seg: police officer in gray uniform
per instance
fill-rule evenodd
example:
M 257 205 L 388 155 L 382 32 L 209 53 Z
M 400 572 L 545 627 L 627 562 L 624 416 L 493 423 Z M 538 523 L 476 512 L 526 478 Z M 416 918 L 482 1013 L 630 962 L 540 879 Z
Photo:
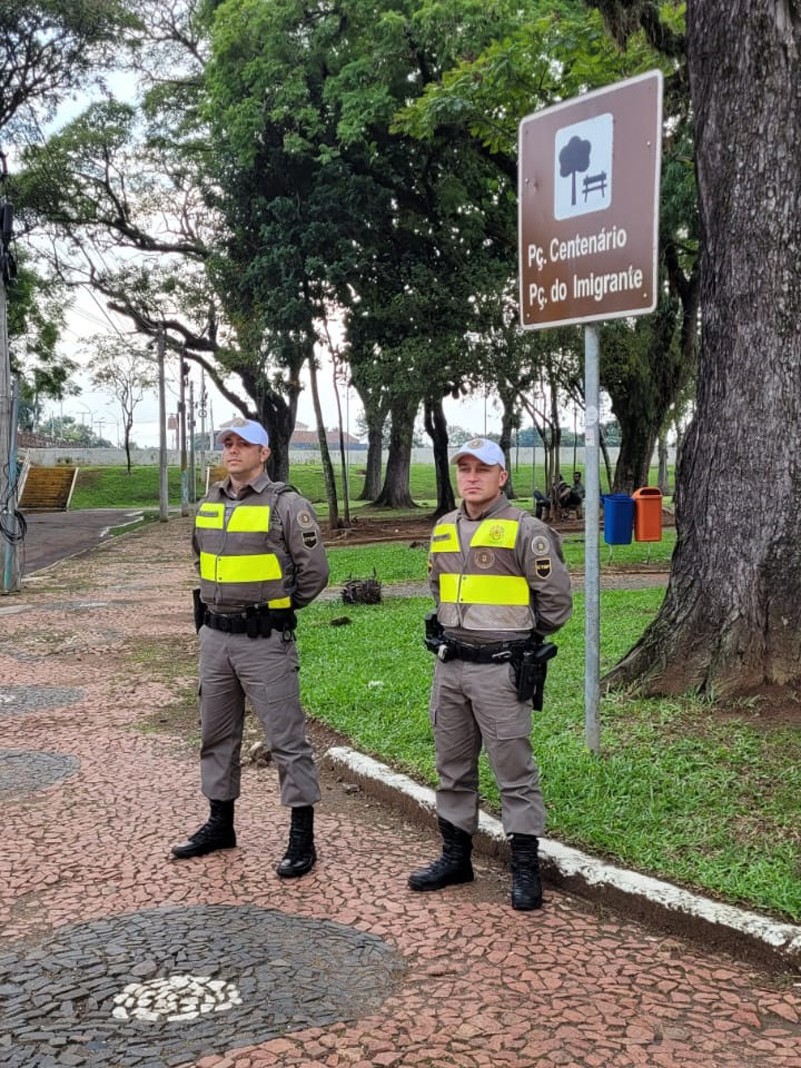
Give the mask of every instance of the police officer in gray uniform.
M 525 912 L 542 906 L 537 843 L 545 828 L 545 812 L 531 746 L 532 707 L 541 705 L 546 660 L 556 648 L 542 639 L 562 626 L 572 614 L 572 594 L 558 535 L 532 515 L 511 506 L 502 489 L 508 479 L 503 451 L 493 441 L 476 437 L 454 454 L 461 507 L 439 520 L 432 534 L 429 556 L 430 585 L 438 611 L 428 624 L 426 643 L 437 655 L 430 705 L 439 780 L 436 811 L 444 848 L 440 857 L 408 878 L 411 890 L 427 891 L 473 880 L 472 839 L 479 823 L 478 758 L 483 743 L 499 787 L 504 831 L 510 836 L 512 863 L 512 907 Z
M 234 803 L 240 792 L 240 758 L 246 696 L 263 726 L 279 776 L 281 803 L 292 810 L 288 848 L 276 871 L 281 878 L 306 875 L 316 861 L 313 827 L 314 804 L 320 799 L 320 788 L 299 697 L 299 664 L 294 637 L 295 611 L 307 605 L 327 586 L 329 570 L 317 519 L 310 503 L 285 484 L 271 481 L 263 469 L 270 452 L 266 429 L 254 420 L 236 419 L 216 435 L 229 477 L 215 484 L 197 510 L 192 548 L 201 579 L 195 607 L 200 647 L 201 787 L 210 804 L 210 818 L 192 836 L 171 849 L 175 858 L 185 859 L 236 846 Z

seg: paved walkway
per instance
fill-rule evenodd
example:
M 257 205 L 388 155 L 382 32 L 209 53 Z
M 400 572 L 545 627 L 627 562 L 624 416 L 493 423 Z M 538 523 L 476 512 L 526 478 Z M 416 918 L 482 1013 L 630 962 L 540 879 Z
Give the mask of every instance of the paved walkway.
M 507 906 L 508 874 L 499 862 L 480 857 L 477 883 L 429 895 L 406 890 L 406 873 L 437 850 L 434 836 L 328 771 L 318 815 L 320 861 L 310 877 L 280 882 L 272 871 L 285 843 L 287 817 L 278 805 L 273 767 L 247 766 L 238 813 L 239 849 L 184 863 L 169 862 L 168 847 L 203 813 L 194 752 L 183 740 L 151 730 L 161 711 L 192 691 L 195 638 L 191 626 L 187 519 L 142 529 L 28 579 L 21 595 L 0 600 L 0 791 L 5 819 L 0 875 L 0 1064 L 21 1068 L 75 1065 L 218 1068 L 415 1066 L 617 1068 L 801 1068 L 801 985 L 656 931 L 551 888 L 542 913 L 516 914 Z
M 27 528 L 25 539 L 19 551 L 19 573 L 24 576 L 32 574 L 61 560 L 96 546 L 108 538 L 112 529 L 134 523 L 142 514 L 142 509 L 86 509 L 70 512 L 25 512 L 24 517 Z

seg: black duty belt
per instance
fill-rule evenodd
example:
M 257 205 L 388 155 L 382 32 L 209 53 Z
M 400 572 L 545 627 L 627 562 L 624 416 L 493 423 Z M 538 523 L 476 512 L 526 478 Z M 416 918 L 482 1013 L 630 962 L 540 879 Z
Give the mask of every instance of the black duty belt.
M 222 632 L 235 634 L 242 633 L 246 633 L 248 628 L 248 617 L 244 614 L 218 614 L 207 610 L 204 619 L 204 624 L 212 629 L 218 630 Z
M 203 623 L 210 628 L 224 633 L 235 634 L 245 634 L 253 638 L 270 636 L 273 630 L 280 631 L 291 640 L 296 624 L 296 617 L 292 610 L 273 610 L 265 608 L 253 608 L 240 613 L 215 613 L 207 609 L 203 618 Z
M 451 638 L 443 637 L 437 651 L 438 658 L 444 661 L 455 659 L 475 663 L 502 663 L 510 661 L 527 649 L 532 648 L 534 644 L 530 638 L 520 640 L 480 645 L 474 645 Z

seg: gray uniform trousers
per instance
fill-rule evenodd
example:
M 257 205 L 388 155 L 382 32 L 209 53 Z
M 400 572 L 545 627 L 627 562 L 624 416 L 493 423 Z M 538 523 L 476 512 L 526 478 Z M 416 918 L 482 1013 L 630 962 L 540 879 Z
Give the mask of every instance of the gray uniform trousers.
M 532 704 L 519 701 L 509 664 L 475 664 L 454 659 L 436 663 L 430 703 L 430 712 L 435 741 L 439 787 L 436 794 L 438 815 L 467 833 L 475 834 L 478 824 L 478 756 L 483 743 L 498 786 L 502 805 L 502 824 L 506 834 L 543 835 L 546 815 L 531 747 Z
M 313 805 L 320 799 L 319 779 L 305 731 L 305 719 L 300 702 L 298 673 L 299 665 L 295 641 L 285 642 L 280 631 L 273 631 L 270 637 L 251 639 L 245 634 L 228 634 L 203 626 L 199 632 L 200 654 L 201 782 L 203 794 L 211 800 L 233 800 L 239 796 L 241 775 L 240 758 L 244 721 L 245 695 L 262 725 L 279 775 L 281 804 L 290 807 Z

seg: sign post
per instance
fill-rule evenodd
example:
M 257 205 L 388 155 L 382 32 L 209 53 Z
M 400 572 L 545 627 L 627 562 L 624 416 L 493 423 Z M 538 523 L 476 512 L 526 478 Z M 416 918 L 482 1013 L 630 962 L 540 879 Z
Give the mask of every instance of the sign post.
M 660 71 L 652 71 L 542 110 L 521 120 L 519 134 L 519 237 L 521 326 L 530 330 L 585 323 L 585 741 L 591 752 L 600 752 L 599 696 L 600 580 L 598 521 L 600 506 L 599 447 L 600 370 L 600 320 L 652 313 L 658 300 L 658 207 L 661 148 L 663 78 Z

